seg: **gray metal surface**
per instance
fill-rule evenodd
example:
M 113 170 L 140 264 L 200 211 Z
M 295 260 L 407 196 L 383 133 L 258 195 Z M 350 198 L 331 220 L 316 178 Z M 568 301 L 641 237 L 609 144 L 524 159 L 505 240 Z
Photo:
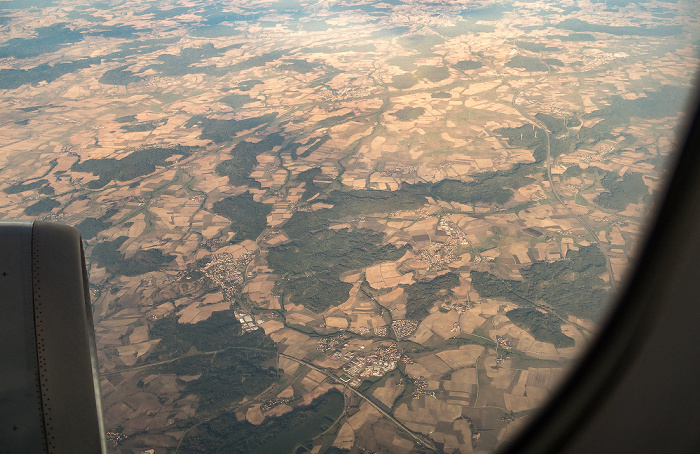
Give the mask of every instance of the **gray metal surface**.
M 0 428 L 0 453 L 34 453 L 45 452 L 44 425 L 39 383 L 39 372 L 37 359 L 32 294 L 31 254 L 32 222 L 5 222 L 0 227 Z
M 64 225 L 42 222 L 14 222 L 0 221 L 0 453 L 95 453 L 106 452 L 91 307 L 81 239 L 78 230 Z
M 96 360 L 94 353 L 92 314 L 88 292 L 80 234 L 76 229 L 65 225 L 36 221 L 33 228 L 32 251 L 33 266 L 32 272 L 38 359 L 47 445 L 49 453 L 102 453 L 105 447 L 101 418 L 99 386 L 95 380 Z

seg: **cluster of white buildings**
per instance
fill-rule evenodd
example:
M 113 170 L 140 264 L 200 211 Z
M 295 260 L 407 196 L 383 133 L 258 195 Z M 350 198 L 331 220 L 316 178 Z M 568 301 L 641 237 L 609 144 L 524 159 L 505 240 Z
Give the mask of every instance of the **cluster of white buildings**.
M 259 325 L 263 323 L 263 320 L 259 320 L 255 321 L 253 317 L 249 314 L 237 311 L 233 311 L 235 316 L 241 324 L 243 332 L 251 332 L 259 329 Z

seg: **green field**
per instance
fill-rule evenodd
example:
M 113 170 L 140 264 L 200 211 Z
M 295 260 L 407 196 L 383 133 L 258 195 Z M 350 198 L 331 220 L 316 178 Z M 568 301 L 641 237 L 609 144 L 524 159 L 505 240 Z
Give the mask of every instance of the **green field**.
M 551 314 L 545 314 L 535 309 L 527 308 L 519 308 L 506 312 L 506 316 L 517 326 L 530 332 L 537 341 L 552 343 L 557 348 L 564 348 L 574 346 L 574 339 L 563 334 L 561 330 L 561 320 Z
M 118 250 L 128 237 L 122 236 L 112 241 L 105 241 L 97 243 L 92 251 L 91 258 L 100 266 L 106 268 L 109 273 L 117 275 L 130 276 L 135 276 L 158 270 L 163 266 L 173 261 L 176 256 L 169 254 L 164 254 L 158 249 L 139 250 L 131 257 L 126 259 L 122 253 Z
M 420 320 L 424 318 L 429 314 L 429 310 L 433 307 L 436 302 L 449 298 L 452 294 L 451 289 L 459 286 L 459 276 L 453 272 L 436 277 L 429 281 L 420 281 L 404 287 L 404 290 L 407 297 L 406 310 L 406 318 Z
M 234 186 L 249 185 L 255 185 L 256 181 L 249 177 L 254 167 L 258 165 L 256 157 L 260 154 L 270 151 L 276 146 L 280 146 L 284 141 L 283 137 L 278 134 L 270 134 L 257 143 L 245 141 L 238 142 L 231 151 L 231 159 L 226 160 L 221 162 L 216 166 L 215 170 L 219 175 L 228 177 L 230 184 Z M 213 130 L 208 130 L 205 124 L 202 136 L 207 134 L 207 138 L 219 137 L 219 139 L 214 139 L 224 142 L 228 140 L 236 134 L 239 130 L 240 125 L 228 124 L 218 124 Z M 258 125 L 257 120 L 250 125 Z M 233 129 L 226 129 L 226 125 L 230 126 Z
M 270 206 L 253 200 L 253 196 L 249 191 L 245 193 L 229 197 L 214 203 L 212 208 L 213 212 L 227 218 L 231 221 L 230 228 L 234 230 L 235 234 L 233 241 L 237 243 L 248 239 L 255 240 L 266 227 L 267 223 L 267 215 L 272 211 Z
M 543 301 L 562 315 L 570 314 L 580 317 L 597 320 L 610 298 L 607 285 L 599 276 L 607 271 L 605 257 L 596 245 L 582 247 L 577 251 L 569 251 L 565 259 L 552 262 L 537 261 L 528 267 L 521 269 L 522 281 L 502 279 L 487 272 L 471 271 L 472 285 L 482 298 L 504 298 L 520 305 L 529 306 L 538 301 Z
M 295 304 L 302 304 L 315 311 L 320 312 L 332 306 L 340 304 L 347 299 L 352 285 L 339 280 L 340 275 L 347 271 L 364 268 L 376 262 L 399 259 L 405 253 L 405 249 L 382 243 L 383 234 L 364 229 L 346 230 L 348 229 L 298 232 L 292 236 L 292 242 L 270 249 L 268 256 L 268 262 L 275 272 L 283 277 L 276 286 L 287 300 Z
M 157 147 L 137 150 L 123 158 L 119 159 L 110 158 L 90 159 L 71 165 L 71 171 L 91 173 L 100 179 L 88 182 L 87 187 L 91 189 L 98 189 L 103 187 L 113 180 L 126 181 L 152 173 L 156 170 L 156 166 L 167 166 L 171 164 L 166 160 L 175 155 L 189 156 L 194 151 L 192 147 L 178 146 L 169 148 Z
M 239 422 L 234 413 L 225 413 L 200 425 L 183 440 L 180 451 L 184 453 L 265 453 L 291 453 L 297 447 L 321 434 L 331 426 L 341 415 L 344 407 L 344 396 L 333 388 L 327 393 L 317 398 L 308 406 L 296 408 L 291 412 L 279 417 L 267 418 L 261 424 L 256 426 L 245 421 Z
M 61 203 L 51 198 L 46 197 L 30 205 L 24 209 L 24 213 L 29 216 L 36 216 L 45 213 L 49 212 L 55 208 L 60 207 Z

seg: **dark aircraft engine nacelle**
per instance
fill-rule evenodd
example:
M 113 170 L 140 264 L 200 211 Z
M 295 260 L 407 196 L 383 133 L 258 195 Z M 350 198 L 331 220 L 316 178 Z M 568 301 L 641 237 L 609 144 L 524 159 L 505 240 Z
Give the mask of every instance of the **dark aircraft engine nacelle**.
M 106 453 L 92 313 L 81 238 L 77 229 L 63 225 L 36 221 L 0 221 L 0 453 Z

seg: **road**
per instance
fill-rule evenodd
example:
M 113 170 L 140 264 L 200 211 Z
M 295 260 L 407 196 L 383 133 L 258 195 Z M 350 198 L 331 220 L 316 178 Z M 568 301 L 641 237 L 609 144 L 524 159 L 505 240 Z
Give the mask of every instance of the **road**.
M 549 77 L 551 73 L 551 67 L 540 58 L 540 61 L 547 66 L 548 70 L 546 74 L 535 81 L 521 88 L 514 94 L 511 102 L 513 107 L 531 123 L 544 131 L 546 135 L 546 164 L 547 176 L 550 186 L 551 191 L 557 200 L 579 224 L 585 228 L 593 239 L 598 245 L 605 258 L 610 284 L 613 291 L 615 290 L 615 281 L 609 255 L 599 239 L 595 232 L 582 217 L 574 213 L 563 200 L 556 188 L 553 181 L 551 171 L 552 166 L 551 149 L 551 133 L 545 125 L 520 107 L 516 101 L 519 95 L 524 91 L 538 84 Z
M 440 452 L 433 443 L 412 431 L 401 422 L 354 388 L 348 386 L 348 389 L 361 399 L 367 402 L 385 417 L 391 421 L 398 427 L 407 433 L 413 439 L 428 449 L 435 452 Z M 138 366 L 131 367 L 100 374 L 101 376 L 106 377 L 123 373 L 143 370 L 152 367 L 177 361 L 184 358 L 198 356 L 213 355 L 225 351 L 238 349 L 260 351 L 269 351 L 252 347 L 229 347 L 229 348 L 192 354 L 179 357 Z M 282 353 L 278 353 L 279 356 L 292 360 L 308 367 L 321 373 L 328 378 L 337 381 L 337 377 L 328 373 L 323 369 L 306 360 L 301 359 Z
M 100 376 L 107 377 L 117 375 L 123 373 L 143 370 L 154 366 L 171 363 L 186 358 L 201 356 L 212 355 L 230 350 L 248 350 L 264 352 L 272 352 L 268 350 L 251 347 L 239 347 L 235 346 L 233 347 L 229 347 L 222 349 L 204 352 L 199 352 L 192 354 L 188 354 L 166 360 L 154 362 L 137 366 L 116 369 L 109 372 L 100 373 Z
M 435 445 L 430 441 L 412 431 L 401 422 L 376 404 L 364 395 L 352 387 L 348 387 L 348 389 L 361 399 L 368 403 L 385 417 L 394 423 L 398 427 L 408 434 L 414 440 L 433 452 L 439 452 Z M 279 356 L 295 361 L 321 373 L 330 379 L 337 380 L 335 376 L 329 374 L 324 370 L 307 361 L 288 355 L 279 352 Z

